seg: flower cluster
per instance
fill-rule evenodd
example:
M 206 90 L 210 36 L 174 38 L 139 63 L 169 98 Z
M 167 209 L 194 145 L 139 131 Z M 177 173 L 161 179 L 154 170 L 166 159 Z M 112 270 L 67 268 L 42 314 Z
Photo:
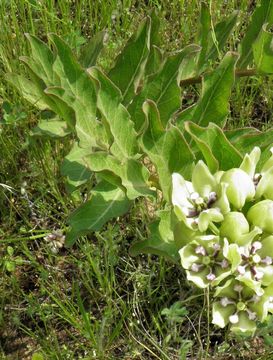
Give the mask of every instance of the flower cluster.
M 188 242 L 179 250 L 182 266 L 186 271 L 188 280 L 200 288 L 211 287 L 214 295 L 212 322 L 222 328 L 229 325 L 232 332 L 254 333 L 258 321 L 264 321 L 269 312 L 273 312 L 273 148 L 271 148 L 271 156 L 264 164 L 258 173 L 256 169 L 259 164 L 261 153 L 259 148 L 255 147 L 250 154 L 246 154 L 239 168 L 230 169 L 212 174 L 203 161 L 199 161 L 194 167 L 192 175 L 192 181 L 186 181 L 179 173 L 174 173 L 172 177 L 173 188 L 172 201 L 176 215 L 188 234 Z

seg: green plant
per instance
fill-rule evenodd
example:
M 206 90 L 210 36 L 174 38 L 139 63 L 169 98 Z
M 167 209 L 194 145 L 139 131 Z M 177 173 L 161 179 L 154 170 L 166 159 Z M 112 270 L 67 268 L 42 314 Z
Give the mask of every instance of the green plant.
M 73 142 L 72 149 L 65 159 L 62 168 L 63 175 L 67 177 L 69 190 L 73 192 L 82 185 L 92 187 L 87 200 L 68 219 L 70 229 L 66 237 L 67 245 L 72 245 L 79 236 L 100 229 L 111 218 L 120 216 L 128 212 L 135 199 L 145 197 L 151 199 L 158 211 L 156 220 L 148 225 L 148 238 L 131 246 L 131 253 L 135 255 L 143 252 L 164 255 L 176 262 L 179 258 L 178 252 L 182 244 L 181 239 L 177 241 L 177 233 L 181 233 L 182 224 L 173 213 L 171 203 L 171 177 L 173 173 L 183 174 L 186 179 L 190 179 L 194 162 L 199 159 L 205 160 L 211 173 L 215 173 L 219 170 L 228 171 L 239 166 L 246 152 L 250 152 L 254 144 L 258 144 L 263 151 L 271 145 L 272 130 L 261 132 L 253 128 L 224 131 L 229 108 L 229 98 L 236 77 L 268 74 L 272 72 L 271 64 L 272 54 L 270 46 L 272 36 L 263 25 L 273 23 L 273 7 L 271 2 L 263 1 L 255 11 L 237 53 L 229 52 L 224 55 L 226 42 L 236 24 L 237 12 L 212 27 L 211 17 L 208 7 L 202 3 L 198 45 L 190 45 L 172 54 L 164 54 L 161 49 L 158 34 L 159 22 L 154 13 L 144 20 L 116 60 L 116 65 L 106 74 L 96 64 L 103 42 L 103 36 L 92 39 L 87 49 L 92 49 L 92 57 L 84 51 L 76 58 L 69 46 L 55 34 L 48 35 L 48 45 L 32 35 L 27 35 L 32 51 L 31 57 L 21 57 L 28 71 L 28 77 L 12 73 L 7 75 L 8 80 L 20 90 L 23 96 L 42 111 L 51 111 L 51 117 L 41 121 L 33 133 L 60 138 L 70 136 Z M 200 96 L 195 104 L 185 109 L 181 109 L 181 88 L 202 82 Z M 193 233 L 184 228 L 182 234 L 189 241 Z M 205 231 L 211 222 L 210 218 L 203 221 L 204 227 L 199 231 Z M 218 213 L 211 211 L 213 218 L 222 221 Z M 220 190 L 225 197 L 225 184 Z M 261 167 L 265 160 L 263 155 L 260 162 Z M 247 68 L 254 63 L 255 68 Z

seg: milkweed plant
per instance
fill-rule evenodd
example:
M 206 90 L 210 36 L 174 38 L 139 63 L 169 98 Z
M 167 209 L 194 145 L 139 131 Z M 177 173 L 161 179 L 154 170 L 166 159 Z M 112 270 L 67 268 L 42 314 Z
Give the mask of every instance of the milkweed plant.
M 263 131 L 251 127 L 230 130 L 226 125 L 229 114 L 230 95 L 236 80 L 243 76 L 261 76 L 273 74 L 273 34 L 267 31 L 267 24 L 273 24 L 273 1 L 262 0 L 255 9 L 248 25 L 243 24 L 244 34 L 238 47 L 225 53 L 225 48 L 232 48 L 227 42 L 238 22 L 238 12 L 234 12 L 213 26 L 209 7 L 201 1 L 199 30 L 194 43 L 172 53 L 161 49 L 160 21 L 154 11 L 142 21 L 116 59 L 111 69 L 104 69 L 99 60 L 105 43 L 105 32 L 98 33 L 76 53 L 65 41 L 55 34 L 49 34 L 46 43 L 33 35 L 25 34 L 30 45 L 28 56 L 19 57 L 26 70 L 21 73 L 6 73 L 6 80 L 43 115 L 31 134 L 32 138 L 47 137 L 59 141 L 66 137 L 70 146 L 61 166 L 61 174 L 65 177 L 67 192 L 72 194 L 77 208 L 70 214 L 65 231 L 65 246 L 71 246 L 83 235 L 101 230 L 109 220 L 120 217 L 129 212 L 137 199 L 145 198 L 155 205 L 156 216 L 150 216 L 145 224 L 147 234 L 130 246 L 130 255 L 153 253 L 182 264 L 189 281 L 199 288 L 209 288 L 214 297 L 212 322 L 222 328 L 229 325 L 232 332 L 254 334 L 258 321 L 263 322 L 273 309 L 273 152 L 272 147 L 273 128 Z M 198 99 L 194 104 L 182 101 L 191 84 L 197 87 Z
M 269 312 L 273 312 L 273 148 L 271 148 L 271 156 L 264 164 L 260 172 L 255 172 L 261 153 L 260 147 L 255 147 L 250 153 L 246 154 L 240 166 L 226 171 L 218 171 L 212 174 L 206 165 L 202 160 L 198 161 L 193 170 L 191 182 L 186 180 L 178 173 L 172 174 L 172 201 L 177 218 L 192 232 L 189 242 L 179 250 L 182 266 L 186 271 L 187 279 L 196 286 L 200 288 L 210 287 L 214 297 L 212 311 L 212 323 L 221 327 L 229 326 L 232 332 L 252 333 L 256 330 L 257 322 L 265 320 Z

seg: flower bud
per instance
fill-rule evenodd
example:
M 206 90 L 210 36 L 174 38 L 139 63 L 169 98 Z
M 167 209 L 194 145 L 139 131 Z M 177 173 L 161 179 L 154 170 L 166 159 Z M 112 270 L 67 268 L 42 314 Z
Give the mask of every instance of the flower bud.
M 247 220 L 243 214 L 244 213 L 236 212 L 231 212 L 226 214 L 220 228 L 220 235 L 224 237 L 226 237 L 232 242 L 236 243 L 238 239 L 240 239 L 241 235 L 249 232 L 249 225 Z
M 246 154 L 241 165 L 240 164 L 240 169 L 244 171 L 245 171 L 252 179 L 255 173 L 256 166 L 259 160 L 261 155 L 261 151 L 259 147 L 254 147 L 250 154 Z
M 254 227 L 254 229 L 249 232 L 249 226 L 248 222 L 243 213 L 237 212 L 231 212 L 226 214 L 220 228 L 220 235 L 227 238 L 230 242 L 238 244 L 239 246 L 243 246 L 251 242 L 256 236 L 262 232 L 258 227 Z
M 273 233 L 273 201 L 271 200 L 263 200 L 252 206 L 248 212 L 247 217 L 250 223 L 260 228 L 264 231 L 268 233 Z
M 224 173 L 221 179 L 221 182 L 229 184 L 226 192 L 228 199 L 233 206 L 237 209 L 241 209 L 244 205 L 247 200 L 251 200 L 255 195 L 255 187 L 253 182 L 250 176 L 244 171 L 238 168 L 234 168 L 229 170 Z
M 263 196 L 267 199 L 273 200 L 273 189 L 272 185 L 273 179 L 273 148 L 270 149 L 271 155 L 271 157 L 266 161 L 261 170 L 261 173 L 255 175 L 259 175 L 259 180 L 257 184 L 256 191 L 256 198 L 258 199 Z

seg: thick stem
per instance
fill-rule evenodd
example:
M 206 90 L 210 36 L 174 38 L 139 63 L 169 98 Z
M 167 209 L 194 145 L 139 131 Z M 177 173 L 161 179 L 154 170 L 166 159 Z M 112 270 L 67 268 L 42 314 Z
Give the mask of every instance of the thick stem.
M 247 77 L 256 75 L 257 73 L 256 69 L 252 68 L 248 69 L 244 69 L 236 70 L 235 73 L 235 77 L 239 78 L 240 77 Z M 203 76 L 196 76 L 198 77 L 194 77 L 186 79 L 180 81 L 180 86 L 183 87 L 189 85 L 196 84 L 201 82 Z

